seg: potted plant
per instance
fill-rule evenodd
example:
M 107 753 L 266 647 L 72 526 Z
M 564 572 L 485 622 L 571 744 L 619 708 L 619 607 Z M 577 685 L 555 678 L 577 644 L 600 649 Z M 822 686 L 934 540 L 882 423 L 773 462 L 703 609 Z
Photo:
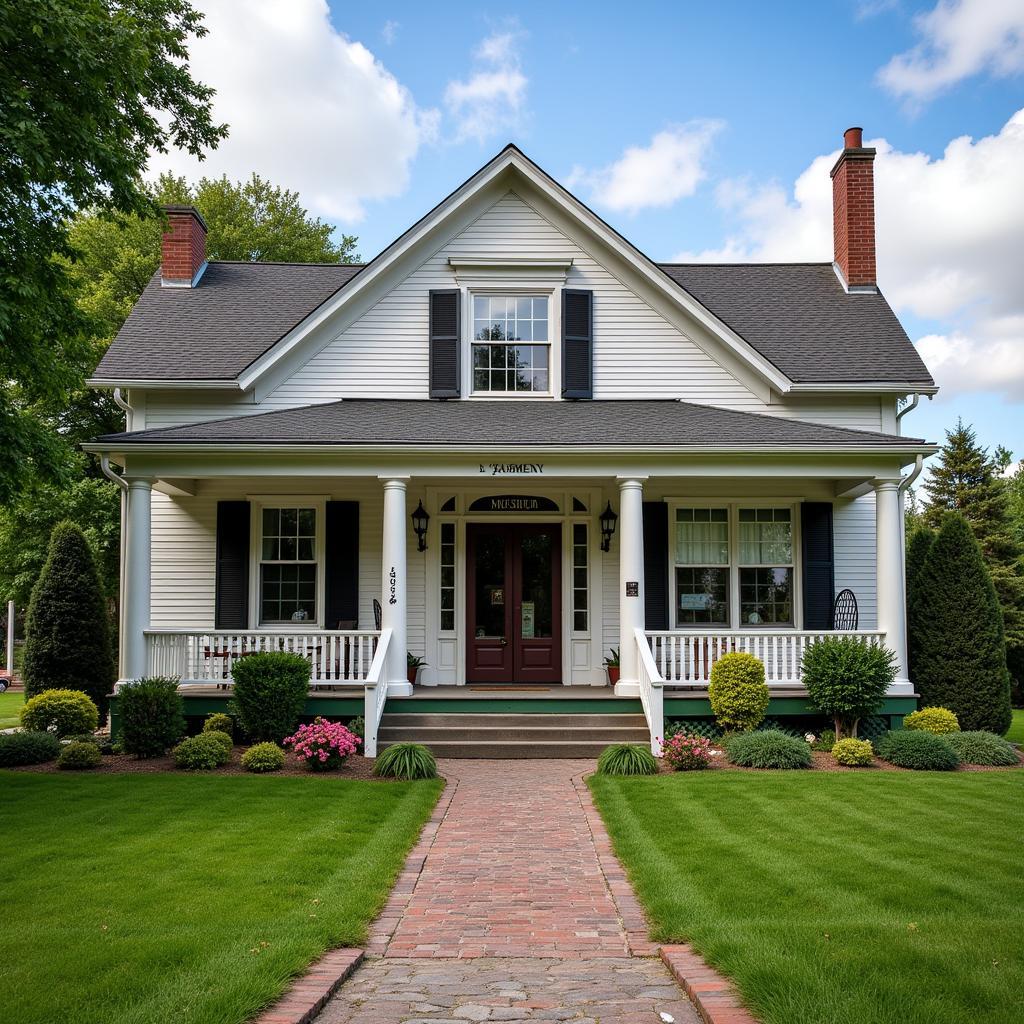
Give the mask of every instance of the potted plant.
M 609 656 L 604 659 L 604 664 L 606 668 L 610 685 L 614 685 L 619 681 L 620 675 L 620 661 L 618 648 L 611 648 Z
M 425 660 L 414 655 L 410 652 L 407 653 L 408 680 L 410 684 L 416 684 L 419 669 L 426 664 Z

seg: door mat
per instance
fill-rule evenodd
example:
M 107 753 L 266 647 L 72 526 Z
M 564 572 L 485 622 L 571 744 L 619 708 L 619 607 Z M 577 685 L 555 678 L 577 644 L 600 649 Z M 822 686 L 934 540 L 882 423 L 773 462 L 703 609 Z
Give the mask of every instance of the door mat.
M 533 684 L 521 686 L 496 684 L 492 685 L 468 685 L 469 691 L 495 692 L 549 692 L 550 687 L 537 685 Z

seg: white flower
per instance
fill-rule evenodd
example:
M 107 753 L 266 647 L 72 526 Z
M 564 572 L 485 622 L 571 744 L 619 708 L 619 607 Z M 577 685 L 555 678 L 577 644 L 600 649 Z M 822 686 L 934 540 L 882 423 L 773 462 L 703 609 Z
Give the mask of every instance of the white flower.
M 815 734 L 809 732 L 805 734 L 805 741 L 809 744 L 813 744 L 816 740 Z

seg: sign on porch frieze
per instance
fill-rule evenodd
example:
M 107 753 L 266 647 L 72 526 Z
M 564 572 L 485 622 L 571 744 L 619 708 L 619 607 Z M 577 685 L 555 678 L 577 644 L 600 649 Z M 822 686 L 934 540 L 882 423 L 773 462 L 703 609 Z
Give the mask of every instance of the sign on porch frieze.
M 503 462 L 499 463 L 479 463 L 479 474 L 498 476 L 538 475 L 544 473 L 544 464 L 529 462 Z

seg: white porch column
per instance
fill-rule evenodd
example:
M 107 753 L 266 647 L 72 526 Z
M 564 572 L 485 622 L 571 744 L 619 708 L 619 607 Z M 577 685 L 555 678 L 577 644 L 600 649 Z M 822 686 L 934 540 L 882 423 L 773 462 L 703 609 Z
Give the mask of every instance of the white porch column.
M 123 664 L 126 678 L 136 679 L 146 676 L 148 672 L 145 632 L 150 623 L 151 577 L 151 502 L 152 480 L 133 478 L 128 481 L 128 507 L 124 575 L 125 583 L 122 645 L 124 653 Z
M 908 694 L 913 692 L 907 669 L 907 623 L 904 582 L 905 576 L 901 505 L 898 481 L 879 481 L 874 484 L 876 504 L 876 584 L 878 629 L 885 631 L 885 645 L 896 654 L 898 671 L 889 693 Z
M 639 671 L 635 629 L 645 627 L 644 598 L 643 519 L 643 478 L 619 478 L 620 495 L 618 527 L 619 539 L 619 624 L 620 680 L 615 689 L 616 695 L 639 695 Z
M 382 628 L 392 630 L 385 671 L 389 695 L 411 695 L 412 687 L 408 682 L 407 659 L 407 523 L 406 495 L 407 477 L 391 477 L 384 480 L 383 536 L 382 553 Z

